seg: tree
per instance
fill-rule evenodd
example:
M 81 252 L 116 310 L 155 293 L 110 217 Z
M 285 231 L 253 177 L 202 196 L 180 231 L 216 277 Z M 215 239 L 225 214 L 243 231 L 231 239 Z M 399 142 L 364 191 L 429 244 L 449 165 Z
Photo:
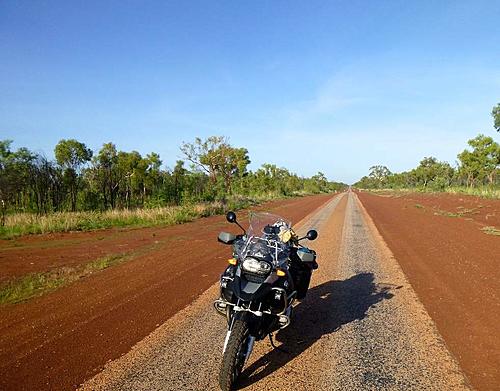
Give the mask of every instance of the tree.
M 33 162 L 29 167 L 30 173 L 30 186 L 33 193 L 37 212 L 46 214 L 46 213 L 57 210 L 61 194 L 61 186 L 62 178 L 61 171 L 55 166 L 54 162 L 50 161 L 45 157 L 38 154 Z
M 474 186 L 479 181 L 483 183 L 486 179 L 491 184 L 494 182 L 495 176 L 498 171 L 500 163 L 500 146 L 490 137 L 481 134 L 467 142 L 472 147 L 472 151 L 466 149 L 458 155 L 461 165 L 459 169 L 459 172 L 466 177 L 467 186 Z
M 173 170 L 162 170 L 160 156 L 153 152 L 144 157 L 137 151 L 118 151 L 113 143 L 106 143 L 95 155 L 84 144 L 73 139 L 60 141 L 54 148 L 55 157 L 53 161 L 22 147 L 13 152 L 10 140 L 0 141 L 0 224 L 4 223 L 6 214 L 13 212 L 27 212 L 48 213 L 66 208 L 73 210 L 90 210 L 127 207 L 151 207 L 175 204 L 211 201 L 218 199 L 224 200 L 231 194 L 256 196 L 263 195 L 292 195 L 298 192 L 327 192 L 338 188 L 344 184 L 330 183 L 321 172 L 310 178 L 304 178 L 273 164 L 265 164 L 255 172 L 247 171 L 250 161 L 247 148 L 232 147 L 226 137 L 212 136 L 205 140 L 198 138 L 192 143 L 185 143 L 180 147 L 186 157 L 193 165 L 193 170 L 186 169 L 184 160 L 178 160 Z
M 55 146 L 54 152 L 57 163 L 64 169 L 64 176 L 68 184 L 70 190 L 71 206 L 71 211 L 76 211 L 77 199 L 81 166 L 91 160 L 93 153 L 86 145 L 74 139 L 67 140 L 63 139 Z
M 373 166 L 368 170 L 370 170 L 369 177 L 373 179 L 379 188 L 384 186 L 386 184 L 388 177 L 392 174 L 390 170 L 385 166 L 379 165 L 375 165 L 377 166 Z
M 314 175 L 307 181 L 306 185 L 306 189 L 311 192 L 315 193 L 319 193 L 328 191 L 328 181 L 326 177 L 322 172 L 318 172 L 318 173 Z
M 172 190 L 174 202 L 178 204 L 182 201 L 182 192 L 185 187 L 186 178 L 185 178 L 188 172 L 184 167 L 184 161 L 178 159 L 172 173 L 173 188 Z
M 8 204 L 9 186 L 11 182 L 9 173 L 7 169 L 8 165 L 8 161 L 11 154 L 10 147 L 12 140 L 0 140 L 0 199 L 1 221 L 1 226 L 5 226 L 5 217 Z
M 216 176 L 216 168 L 221 158 L 221 154 L 220 152 L 222 148 L 228 145 L 227 138 L 222 136 L 211 136 L 204 140 L 197 137 L 193 143 L 183 143 L 180 148 L 181 151 L 187 159 L 189 161 L 193 164 L 193 168 L 198 168 L 206 172 L 209 176 L 212 182 L 215 183 L 217 179 Z
M 114 172 L 117 184 L 123 184 L 121 193 L 122 199 L 125 198 L 124 203 L 127 208 L 131 207 L 131 203 L 134 193 L 142 194 L 145 172 L 146 167 L 141 155 L 138 151 L 126 152 L 121 151 L 117 153 L 116 160 L 116 164 L 114 168 Z
M 498 131 L 500 131 L 500 103 L 499 103 L 495 106 L 494 106 L 491 113 L 494 121 L 494 128 Z
M 246 173 L 246 167 L 250 164 L 250 160 L 248 156 L 248 152 L 246 148 L 234 148 L 228 145 L 226 145 L 221 148 L 219 161 L 216 166 L 216 170 L 219 175 L 221 175 L 224 181 L 225 193 L 232 194 L 232 184 L 234 179 L 243 177 Z
M 108 206 L 114 208 L 116 204 L 116 197 L 120 180 L 117 170 L 118 155 L 116 147 L 113 143 L 109 142 L 110 143 L 105 143 L 99 152 L 93 159 L 94 169 L 92 172 L 97 183 L 103 198 L 103 204 L 105 210 Z
M 418 185 L 423 185 L 425 188 L 430 183 L 438 190 L 436 187 L 445 187 L 449 185 L 454 172 L 453 168 L 446 162 L 439 162 L 435 157 L 424 157 L 417 168 L 412 171 L 416 179 Z
M 183 143 L 181 147 L 181 151 L 192 164 L 207 173 L 212 183 L 216 185 L 218 180 L 222 181 L 224 189 L 223 196 L 231 193 L 234 178 L 243 176 L 246 172 L 246 168 L 250 162 L 247 149 L 243 148 L 235 148 L 230 145 L 226 137 L 218 136 L 212 136 L 203 141 L 197 137 L 193 143 Z
M 27 209 L 31 204 L 31 199 L 30 183 L 33 178 L 31 175 L 33 162 L 38 157 L 26 148 L 21 147 L 16 151 L 11 151 L 10 146 L 12 142 L 11 140 L 0 141 L 0 207 L 2 210 L 2 221 L 4 221 L 5 214 L 10 206 L 21 209 Z

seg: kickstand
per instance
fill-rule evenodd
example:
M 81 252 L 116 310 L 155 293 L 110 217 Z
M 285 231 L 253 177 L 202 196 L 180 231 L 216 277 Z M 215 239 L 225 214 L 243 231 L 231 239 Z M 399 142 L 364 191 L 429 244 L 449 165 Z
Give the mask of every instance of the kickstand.
M 269 339 L 271 344 L 273 348 L 281 352 L 285 353 L 290 354 L 288 351 L 279 347 L 278 347 L 274 344 L 273 337 L 272 333 L 269 333 Z

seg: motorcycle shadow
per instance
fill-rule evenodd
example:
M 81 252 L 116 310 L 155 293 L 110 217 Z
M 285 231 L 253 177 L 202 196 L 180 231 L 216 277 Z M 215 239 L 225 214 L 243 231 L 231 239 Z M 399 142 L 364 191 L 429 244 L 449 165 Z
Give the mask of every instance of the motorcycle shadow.
M 245 387 L 257 382 L 275 371 L 304 352 L 323 336 L 333 333 L 348 323 L 365 318 L 369 308 L 385 299 L 389 299 L 394 296 L 389 290 L 401 288 L 392 286 L 374 283 L 374 275 L 370 273 L 361 273 L 344 280 L 333 280 L 309 289 L 306 298 L 294 307 L 294 313 L 291 325 L 276 334 L 276 340 L 282 343 L 279 347 L 287 351 L 274 349 L 264 355 L 244 370 L 238 383 L 238 388 Z

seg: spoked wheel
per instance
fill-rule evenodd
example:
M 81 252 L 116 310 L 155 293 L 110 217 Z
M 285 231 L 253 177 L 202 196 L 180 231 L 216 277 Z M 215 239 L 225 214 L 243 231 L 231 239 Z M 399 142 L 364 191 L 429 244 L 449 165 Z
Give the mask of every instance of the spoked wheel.
M 250 336 L 247 323 L 241 320 L 235 320 L 223 357 L 222 363 L 219 375 L 219 385 L 223 391 L 231 391 L 240 374 L 245 363 L 246 355 L 250 341 Z

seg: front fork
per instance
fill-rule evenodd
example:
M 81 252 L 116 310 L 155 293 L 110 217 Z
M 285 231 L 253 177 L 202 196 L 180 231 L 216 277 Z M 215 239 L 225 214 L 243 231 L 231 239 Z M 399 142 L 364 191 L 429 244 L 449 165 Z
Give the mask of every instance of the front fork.
M 256 338 L 254 336 L 250 335 L 248 338 L 247 349 L 245 353 L 245 362 L 247 361 L 251 354 L 252 353 L 255 341 Z M 229 324 L 224 343 L 223 350 L 223 354 L 225 353 L 233 327 L 234 322 L 235 318 L 234 313 Z

